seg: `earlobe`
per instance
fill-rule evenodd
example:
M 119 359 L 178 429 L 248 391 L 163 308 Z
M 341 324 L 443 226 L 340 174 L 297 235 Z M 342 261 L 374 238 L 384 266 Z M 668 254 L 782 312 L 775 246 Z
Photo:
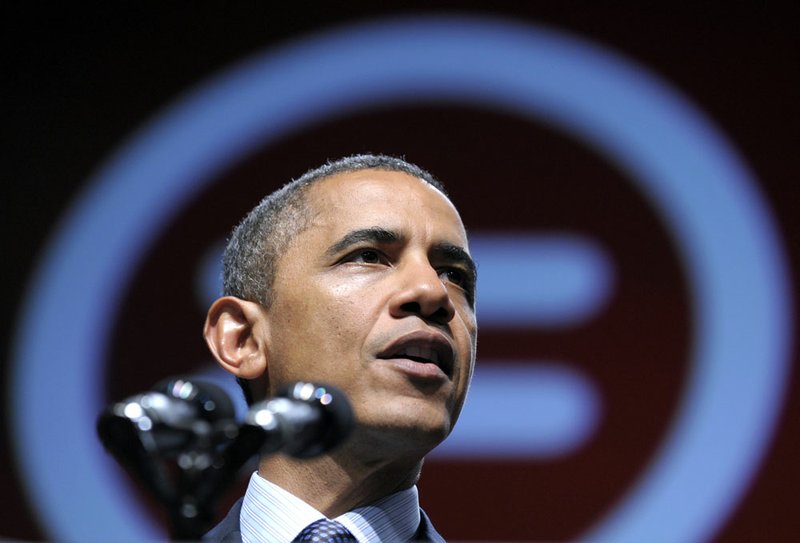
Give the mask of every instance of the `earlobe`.
M 222 367 L 227 371 L 241 378 L 250 380 L 255 379 L 264 374 L 267 368 L 266 320 L 263 313 L 263 308 L 258 304 L 234 297 L 226 296 L 216 300 L 209 309 L 204 327 L 204 336 L 210 350 Z

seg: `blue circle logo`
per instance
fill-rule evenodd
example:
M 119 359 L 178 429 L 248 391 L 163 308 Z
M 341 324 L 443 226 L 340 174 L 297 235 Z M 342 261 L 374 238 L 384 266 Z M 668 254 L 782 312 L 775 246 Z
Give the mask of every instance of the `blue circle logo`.
M 123 490 L 114 465 L 96 440 L 93 421 L 101 408 L 101 361 L 110 318 L 133 269 L 161 228 L 198 188 L 246 153 L 320 119 L 422 97 L 497 107 L 560 127 L 610 159 L 636 181 L 676 240 L 691 285 L 697 341 L 693 348 L 690 380 L 670 432 L 645 473 L 619 504 L 584 537 L 604 541 L 645 541 L 655 533 L 667 541 L 701 540 L 709 537 L 733 508 L 759 462 L 782 401 L 790 348 L 790 298 L 784 259 L 771 217 L 749 172 L 719 132 L 691 105 L 645 71 L 597 46 L 545 28 L 472 18 L 410 18 L 346 28 L 315 36 L 256 57 L 203 86 L 142 129 L 101 171 L 53 238 L 27 299 L 15 353 L 12 406 L 19 460 L 31 494 L 53 538 L 71 540 L 154 539 L 160 536 L 140 506 Z M 47 332 L 58 330 L 58 341 L 49 341 Z M 27 402 L 30 390 L 36 390 L 37 402 Z M 70 444 L 54 453 L 52 443 Z

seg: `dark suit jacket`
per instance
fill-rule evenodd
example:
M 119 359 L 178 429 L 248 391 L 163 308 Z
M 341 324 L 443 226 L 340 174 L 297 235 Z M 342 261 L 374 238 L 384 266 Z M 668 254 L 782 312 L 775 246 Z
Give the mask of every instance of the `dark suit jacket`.
M 240 528 L 240 515 L 243 499 L 244 498 L 240 498 L 227 514 L 223 521 L 206 534 L 202 539 L 204 541 L 219 543 L 241 543 L 242 539 Z M 414 541 L 423 542 L 444 543 L 444 539 L 434 528 L 430 520 L 424 511 L 420 510 L 421 517 L 420 524 L 415 537 Z

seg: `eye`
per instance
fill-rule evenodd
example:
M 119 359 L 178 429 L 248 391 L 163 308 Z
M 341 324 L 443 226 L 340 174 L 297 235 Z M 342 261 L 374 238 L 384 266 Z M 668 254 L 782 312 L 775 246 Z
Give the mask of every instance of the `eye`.
M 474 306 L 475 290 L 475 278 L 473 274 L 465 270 L 458 268 L 443 268 L 438 272 L 441 279 L 457 287 L 462 290 L 470 306 Z
M 369 264 L 377 264 L 386 260 L 379 251 L 372 249 L 361 249 L 351 254 L 346 260 L 349 262 Z
M 451 268 L 440 271 L 440 276 L 447 281 L 461 287 L 465 286 L 467 281 L 466 274 L 462 271 L 458 269 Z

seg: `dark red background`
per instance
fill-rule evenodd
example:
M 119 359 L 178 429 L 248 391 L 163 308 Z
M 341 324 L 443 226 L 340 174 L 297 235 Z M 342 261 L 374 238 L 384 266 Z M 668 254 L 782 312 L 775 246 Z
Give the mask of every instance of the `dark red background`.
M 480 513 L 489 501 L 504 514 L 487 517 L 479 537 L 506 539 L 567 539 L 576 536 L 605 513 L 633 482 L 655 448 L 679 397 L 692 333 L 686 286 L 667 234 L 625 176 L 586 147 L 539 124 L 495 112 L 440 104 L 420 104 L 392 110 L 375 110 L 314 126 L 242 161 L 190 204 L 136 273 L 109 354 L 109 400 L 145 389 L 158 379 L 207 360 L 198 332 L 203 314 L 191 295 L 192 272 L 208 243 L 224 235 L 236 219 L 264 192 L 329 157 L 365 150 L 404 154 L 443 178 L 470 228 L 556 229 L 592 235 L 613 256 L 619 286 L 603 314 L 581 326 L 555 331 L 490 331 L 481 336 L 480 358 L 523 357 L 561 358 L 579 365 L 601 388 L 606 412 L 596 438 L 575 454 L 553 461 L 429 463 L 421 485 L 424 505 L 444 534 L 463 539 L 455 520 Z M 201 80 L 236 61 L 272 45 L 338 23 L 361 21 L 384 14 L 431 12 L 423 7 L 376 8 L 351 2 L 350 7 L 262 9 L 254 12 L 242 6 L 184 9 L 119 7 L 31 9 L 3 8 L 5 79 L 12 96 L 6 118 L 3 218 L 8 245 L 4 286 L 4 340 L 10 339 L 22 289 L 56 220 L 100 163 L 142 123 Z M 798 260 L 797 189 L 798 94 L 797 9 L 777 3 L 769 7 L 649 7 L 566 2 L 553 6 L 498 4 L 490 10 L 462 2 L 448 2 L 437 9 L 498 15 L 547 24 L 599 42 L 659 73 L 709 114 L 749 161 L 777 217 L 796 276 Z M 791 492 L 798 482 L 798 386 L 795 372 L 777 437 L 754 484 L 718 536 L 718 541 L 791 541 L 799 535 Z M 43 537 L 16 479 L 4 418 L 0 459 L 7 468 L 0 479 L 3 516 L 0 537 L 34 539 Z M 172 346 L 172 367 L 141 364 L 149 355 L 137 337 Z M 171 303 L 158 305 L 159 318 L 178 324 L 170 332 L 186 339 L 168 343 L 152 314 L 155 303 L 167 293 Z M 477 490 L 488 495 L 481 501 L 452 507 L 452 498 Z M 507 518 L 530 517 L 515 527 Z

